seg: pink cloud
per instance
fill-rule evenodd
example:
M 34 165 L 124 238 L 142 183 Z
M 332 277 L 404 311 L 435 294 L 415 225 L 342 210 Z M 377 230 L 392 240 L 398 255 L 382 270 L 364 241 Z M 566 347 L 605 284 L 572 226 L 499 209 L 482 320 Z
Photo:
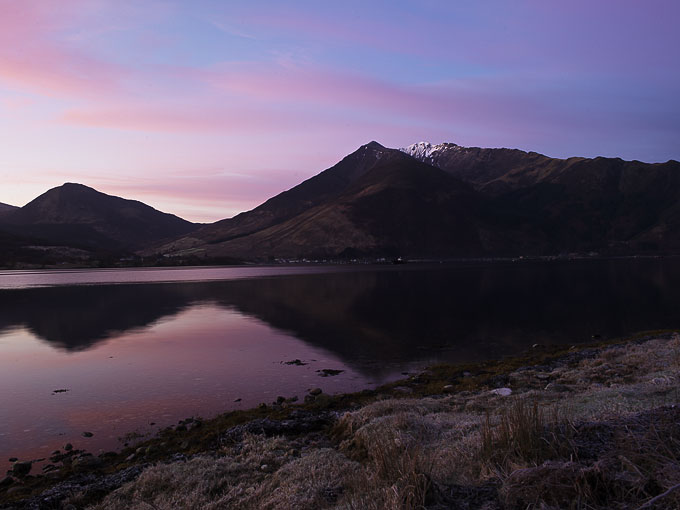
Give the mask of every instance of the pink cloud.
M 179 67 L 138 70 L 95 58 L 59 39 L 57 35 L 68 27 L 88 3 L 83 0 L 68 0 L 58 12 L 48 3 L 8 3 L 0 20 L 0 81 L 11 82 L 41 93 L 77 101 L 76 105 L 57 115 L 57 121 L 78 126 L 166 132 L 274 133 L 292 130 L 331 129 L 341 124 L 371 126 L 383 130 L 390 125 L 472 123 L 499 119 L 503 122 L 518 114 L 531 116 L 540 102 L 515 91 L 499 90 L 494 84 L 465 81 L 431 85 L 402 85 L 352 72 L 342 72 L 311 65 L 299 65 L 286 60 L 275 63 L 249 64 L 226 63 L 206 69 Z M 327 28 L 320 19 L 305 25 L 312 30 L 337 30 L 337 37 L 350 37 L 354 32 L 345 27 Z M 280 21 L 281 26 L 295 26 L 296 20 L 284 16 Z M 165 82 L 176 84 L 171 91 Z
M 322 117 L 302 112 L 293 112 L 272 108 L 261 108 L 256 105 L 248 107 L 216 107 L 207 101 L 190 107 L 172 105 L 164 106 L 147 106 L 128 104 L 106 107 L 88 107 L 68 110 L 61 115 L 58 120 L 63 123 L 93 127 L 102 127 L 132 130 L 171 132 L 191 132 L 212 131 L 237 134 L 255 131 L 261 133 L 281 131 L 292 129 L 308 129 L 312 122 L 320 126 L 323 121 Z
M 58 10 L 50 2 L 3 2 L 0 13 L 0 81 L 29 88 L 47 96 L 96 97 L 119 89 L 127 73 L 125 69 L 114 64 L 93 58 L 71 48 L 56 39 L 56 35 L 67 26 L 74 13 L 88 4 L 82 0 L 67 0 L 59 4 Z
M 312 124 L 317 129 L 329 128 L 341 122 L 381 125 L 392 123 L 412 124 L 414 120 L 421 122 L 448 123 L 461 119 L 476 120 L 486 114 L 497 114 L 508 110 L 527 113 L 535 100 L 494 90 L 492 83 L 474 83 L 464 81 L 425 86 L 404 86 L 356 74 L 338 72 L 313 66 L 224 64 L 207 70 L 193 69 L 176 70 L 178 79 L 197 82 L 192 97 L 171 102 L 166 98 L 150 99 L 146 104 L 116 99 L 104 104 L 86 105 L 66 111 L 59 118 L 61 122 L 85 126 L 173 132 L 188 131 L 217 131 L 228 133 L 285 131 L 291 129 L 308 130 Z

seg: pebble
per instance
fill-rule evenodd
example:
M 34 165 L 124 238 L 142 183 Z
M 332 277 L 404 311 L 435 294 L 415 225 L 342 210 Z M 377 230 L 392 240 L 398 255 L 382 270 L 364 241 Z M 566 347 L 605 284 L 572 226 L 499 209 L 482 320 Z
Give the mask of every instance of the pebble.
M 33 464 L 29 461 L 22 462 L 15 462 L 12 467 L 12 473 L 14 476 L 21 477 L 28 475 L 31 470 Z
M 12 457 L 8 459 L 9 461 L 10 462 L 14 462 L 18 461 L 18 458 L 16 457 Z
M 315 404 L 323 405 L 327 405 L 331 402 L 332 398 L 330 395 L 325 394 L 321 394 L 314 397 L 313 396 Z
M 90 468 L 95 468 L 101 466 L 103 463 L 101 459 L 89 455 L 87 456 L 83 456 L 78 458 L 73 461 L 73 467 Z
M 322 393 L 322 389 L 317 387 L 309 391 L 309 394 L 313 396 L 314 396 L 318 395 Z
M 549 383 L 545 388 L 546 391 L 562 392 L 566 392 L 571 391 L 569 387 L 565 385 L 556 383 Z
M 71 451 L 73 449 L 73 445 L 70 443 L 68 443 L 62 448 L 66 451 Z
M 87 431 L 82 433 L 82 436 L 88 438 L 92 437 L 95 435 L 92 433 Z
M 512 390 L 509 388 L 505 387 L 503 388 L 498 388 L 490 391 L 491 394 L 502 396 L 509 396 L 512 394 Z

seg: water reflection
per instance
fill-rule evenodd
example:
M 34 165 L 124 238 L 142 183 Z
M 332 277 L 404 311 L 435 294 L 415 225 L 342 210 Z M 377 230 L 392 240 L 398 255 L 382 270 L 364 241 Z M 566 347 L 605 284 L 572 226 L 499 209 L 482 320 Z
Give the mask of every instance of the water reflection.
M 162 319 L 168 320 L 190 307 L 210 303 L 254 317 L 311 344 L 328 350 L 360 369 L 363 361 L 394 362 L 435 357 L 446 359 L 478 359 L 506 354 L 539 343 L 572 343 L 589 340 L 592 336 L 615 337 L 642 330 L 679 327 L 680 267 L 676 260 L 627 260 L 609 261 L 455 267 L 412 267 L 386 270 L 286 276 L 216 282 L 56 287 L 0 291 L 0 331 L 22 325 L 57 348 L 72 351 L 87 349 L 122 332 L 147 327 Z
M 643 330 L 680 328 L 680 262 L 674 259 L 451 266 L 412 266 L 346 269 L 321 274 L 317 267 L 311 273 L 222 281 L 69 286 L 0 290 L 0 453 L 41 456 L 69 440 L 78 440 L 83 429 L 96 432 L 86 448 L 113 448 L 118 436 L 153 421 L 162 426 L 195 413 L 205 416 L 274 399 L 278 394 L 303 395 L 308 388 L 321 385 L 327 392 L 356 390 L 436 361 L 464 361 L 496 357 L 525 349 L 535 343 L 573 343 L 590 340 L 592 336 L 615 337 Z M 321 379 L 317 369 L 343 369 L 341 376 Z M 298 357 L 310 364 L 291 367 L 280 362 Z M 69 392 L 54 394 L 56 388 L 69 388 Z

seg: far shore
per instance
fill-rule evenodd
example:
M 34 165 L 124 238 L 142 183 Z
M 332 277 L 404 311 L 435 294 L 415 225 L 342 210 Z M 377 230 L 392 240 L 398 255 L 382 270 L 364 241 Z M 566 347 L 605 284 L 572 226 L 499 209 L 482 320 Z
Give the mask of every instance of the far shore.
M 295 258 L 240 259 L 200 258 L 196 257 L 184 258 L 176 256 L 157 258 L 127 257 L 116 259 L 77 261 L 66 261 L 43 263 L 23 262 L 19 261 L 11 265 L 0 265 L 0 271 L 53 270 L 64 270 L 131 269 L 146 269 L 157 268 L 161 269 L 184 268 L 292 266 L 309 265 L 313 266 L 336 265 L 401 265 L 446 264 L 457 265 L 508 263 L 561 262 L 595 260 L 620 260 L 678 258 L 680 253 L 607 254 L 594 252 L 584 253 L 579 252 L 545 255 L 480 256 L 476 257 L 418 257 L 384 256 L 349 258 L 319 257 Z

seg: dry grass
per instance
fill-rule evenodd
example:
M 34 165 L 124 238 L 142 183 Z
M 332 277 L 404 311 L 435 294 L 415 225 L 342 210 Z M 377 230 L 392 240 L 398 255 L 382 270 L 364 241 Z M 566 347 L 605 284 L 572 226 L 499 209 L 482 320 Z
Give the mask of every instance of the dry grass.
M 678 410 L 663 408 L 635 416 L 618 423 L 601 424 L 597 428 L 589 427 L 578 430 L 573 439 L 574 455 L 570 458 L 558 456 L 539 465 L 516 470 L 503 480 L 502 494 L 505 505 L 510 508 L 537 508 L 539 504 L 552 508 L 595 509 L 624 508 L 635 509 L 680 483 L 680 427 Z M 680 508 L 680 494 L 669 493 L 664 495 L 657 508 Z M 577 461 L 573 460 L 584 447 L 601 450 L 593 459 Z M 601 444 L 592 444 L 594 433 L 609 432 L 607 441 Z
M 357 478 L 360 466 L 329 448 L 312 449 L 299 458 L 290 443 L 280 438 L 264 439 L 254 436 L 247 436 L 239 453 L 233 452 L 217 458 L 199 457 L 184 463 L 174 463 L 155 466 L 146 470 L 135 482 L 128 484 L 110 495 L 100 504 L 91 508 L 98 510 L 199 509 L 273 509 L 287 508 L 312 509 L 324 507 L 338 500 L 344 491 L 344 481 Z
M 341 416 L 330 435 L 334 446 L 307 444 L 301 439 L 266 438 L 251 435 L 216 458 L 200 457 L 187 462 L 155 466 L 146 470 L 138 480 L 112 493 L 94 510 L 194 508 L 284 509 L 288 508 L 385 509 L 455 508 L 509 508 L 634 509 L 680 483 L 680 411 L 669 408 L 649 410 L 678 402 L 680 336 L 669 339 L 604 348 L 598 355 L 538 368 L 524 367 L 506 375 L 514 394 L 506 398 L 489 393 L 488 388 L 441 395 L 436 398 L 392 399 L 374 402 Z M 679 491 L 667 494 L 654 508 L 680 508 Z
M 536 402 L 530 403 L 522 399 L 517 399 L 501 409 L 494 425 L 488 412 L 480 428 L 480 445 L 477 459 L 480 464 L 482 474 L 490 474 L 503 478 L 517 468 L 540 464 L 546 460 L 554 458 L 568 458 L 573 455 L 573 449 L 569 442 L 573 431 L 573 426 L 569 419 L 563 416 L 557 406 L 546 410 Z

